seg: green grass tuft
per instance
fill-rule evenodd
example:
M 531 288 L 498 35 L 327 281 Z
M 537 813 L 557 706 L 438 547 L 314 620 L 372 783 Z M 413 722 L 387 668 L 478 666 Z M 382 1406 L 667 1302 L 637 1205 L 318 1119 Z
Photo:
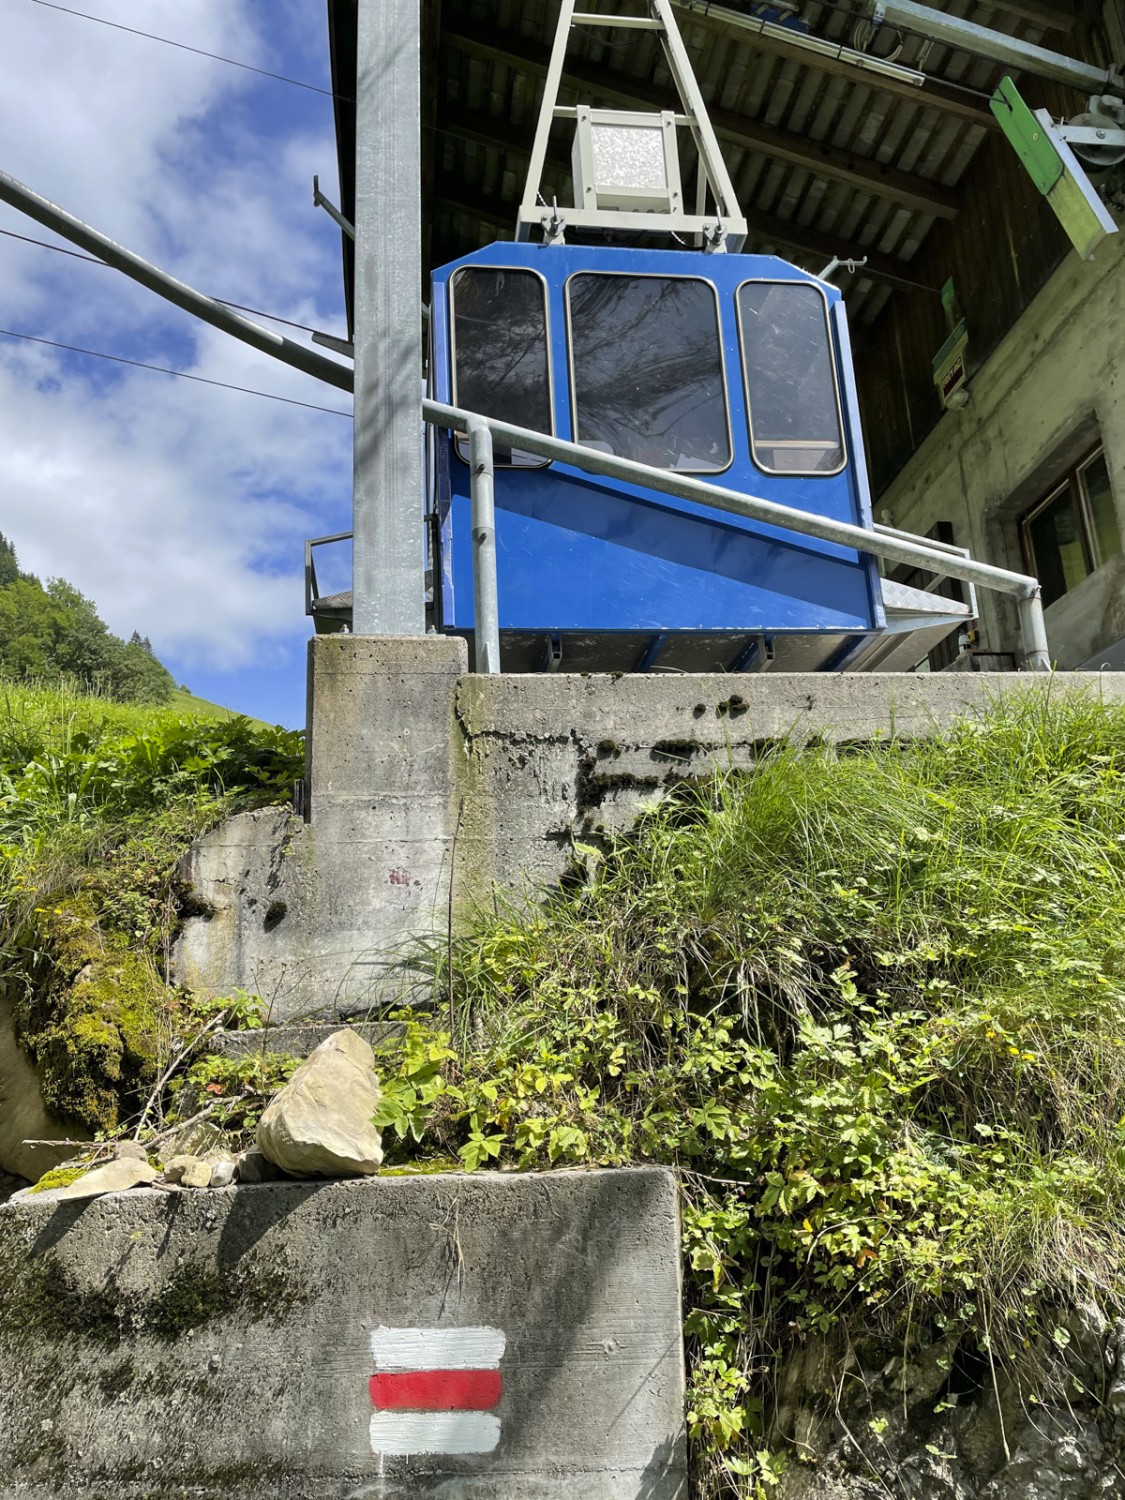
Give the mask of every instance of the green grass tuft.
M 774 1472 L 772 1404 L 778 1367 L 809 1336 L 927 1342 L 947 1335 L 1022 1373 L 1030 1394 L 1045 1380 L 1067 1310 L 1091 1300 L 1120 1317 L 1125 1293 L 1125 708 L 1027 694 L 932 741 L 843 750 L 779 748 L 749 774 L 728 774 L 676 795 L 610 851 L 588 882 L 528 911 L 483 915 L 435 962 L 435 1004 L 455 1021 L 453 1042 L 414 1019 L 404 1041 L 390 1043 L 381 1114 L 393 1160 L 456 1150 L 465 1166 L 667 1162 L 683 1181 L 691 1424 L 700 1494 L 756 1495 Z

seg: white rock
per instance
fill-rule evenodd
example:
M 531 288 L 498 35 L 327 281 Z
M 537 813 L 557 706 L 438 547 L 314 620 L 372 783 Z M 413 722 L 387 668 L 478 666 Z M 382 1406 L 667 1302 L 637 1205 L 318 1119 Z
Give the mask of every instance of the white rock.
M 274 1164 L 295 1175 L 353 1176 L 373 1174 L 382 1163 L 381 1136 L 372 1121 L 380 1096 L 371 1046 L 353 1030 L 345 1027 L 330 1036 L 314 1050 L 265 1109 L 258 1126 L 257 1143 L 262 1153 Z
M 225 1187 L 231 1185 L 234 1179 L 235 1169 L 235 1162 L 231 1159 L 219 1159 L 211 1163 L 210 1187 Z

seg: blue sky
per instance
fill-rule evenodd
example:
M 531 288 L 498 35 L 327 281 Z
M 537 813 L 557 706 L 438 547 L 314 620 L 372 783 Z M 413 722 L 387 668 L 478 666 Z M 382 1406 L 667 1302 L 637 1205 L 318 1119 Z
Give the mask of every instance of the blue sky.
M 13 541 L 23 566 L 42 577 L 62 576 L 89 595 L 116 634 L 145 633 L 177 679 L 201 695 L 262 718 L 298 727 L 304 720 L 306 622 L 303 612 L 302 539 L 350 528 L 352 430 L 347 419 L 0 338 L 0 530 Z M 0 165 L 33 188 L 201 290 L 337 334 L 344 332 L 339 236 L 328 216 L 312 207 L 312 174 L 332 197 L 338 196 L 331 99 L 22 0 L 0 0 Z M 0 236 L 0 326 L 347 411 L 351 398 L 195 321 L 117 273 Z M 326 5 L 315 0 L 71 0 L 77 9 L 328 88 Z M 0 228 L 50 241 L 56 237 L 0 204 Z

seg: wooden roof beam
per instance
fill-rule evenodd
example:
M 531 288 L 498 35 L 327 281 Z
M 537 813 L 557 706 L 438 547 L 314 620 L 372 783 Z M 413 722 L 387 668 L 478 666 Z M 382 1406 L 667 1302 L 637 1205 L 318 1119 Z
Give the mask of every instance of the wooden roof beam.
M 844 183 L 851 188 L 889 199 L 911 210 L 946 219 L 955 219 L 960 207 L 960 193 L 943 185 L 786 130 L 756 122 L 731 110 L 709 107 L 710 120 L 718 136 L 736 146 Z M 610 105 L 664 109 L 668 104 L 667 91 L 600 66 L 576 60 L 566 71 L 565 86 L 592 94 Z M 494 29 L 486 40 L 445 27 L 444 40 L 466 55 L 503 64 L 517 71 L 542 77 L 547 67 L 547 52 L 517 35 Z
M 896 286 L 918 286 L 909 264 L 889 255 L 862 247 L 830 233 L 788 222 L 778 217 L 754 213 L 748 219 L 750 241 L 759 245 L 767 244 L 809 256 L 823 265 L 836 256 L 843 260 L 867 260 L 867 265 L 856 274 Z M 508 239 L 514 234 L 515 207 L 496 194 L 477 195 L 467 188 L 462 178 L 443 171 L 434 179 L 434 206 L 442 206 L 500 231 L 503 238 Z M 498 140 L 492 143 L 502 149 L 507 143 Z
M 989 131 L 999 131 L 999 124 L 989 108 L 936 79 L 919 86 L 889 74 L 877 73 L 858 66 L 845 55 L 827 55 L 811 52 L 796 40 L 790 40 L 781 28 L 771 32 L 757 32 L 732 22 L 717 14 L 677 5 L 682 30 L 697 26 L 742 42 L 758 53 L 780 56 L 828 75 L 842 77 L 855 84 L 862 84 L 919 106 L 938 110 Z

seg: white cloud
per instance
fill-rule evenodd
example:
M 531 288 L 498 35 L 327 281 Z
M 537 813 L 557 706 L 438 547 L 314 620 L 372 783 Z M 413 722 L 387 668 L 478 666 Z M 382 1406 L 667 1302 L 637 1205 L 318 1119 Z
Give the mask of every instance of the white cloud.
M 344 419 L 0 339 L 0 530 L 14 540 L 24 566 L 43 575 L 63 575 L 95 600 L 113 630 L 139 629 L 182 661 L 229 667 L 282 655 L 305 630 L 300 589 L 301 539 L 348 523 L 351 427 Z M 0 72 L 0 165 L 102 230 L 203 289 L 321 327 L 339 326 L 339 250 L 334 228 L 311 208 L 311 170 L 333 181 L 334 151 L 330 101 L 173 49 L 19 0 L 0 0 L 5 47 Z M 0 326 L 101 349 L 326 406 L 348 408 L 348 398 L 188 318 L 117 274 L 0 238 Z M 96 13 L 256 64 L 323 82 L 323 59 L 313 68 L 304 53 L 325 42 L 306 5 L 277 0 L 150 0 L 142 10 L 128 0 L 97 0 Z M 28 219 L 0 208 L 0 227 L 51 239 Z

